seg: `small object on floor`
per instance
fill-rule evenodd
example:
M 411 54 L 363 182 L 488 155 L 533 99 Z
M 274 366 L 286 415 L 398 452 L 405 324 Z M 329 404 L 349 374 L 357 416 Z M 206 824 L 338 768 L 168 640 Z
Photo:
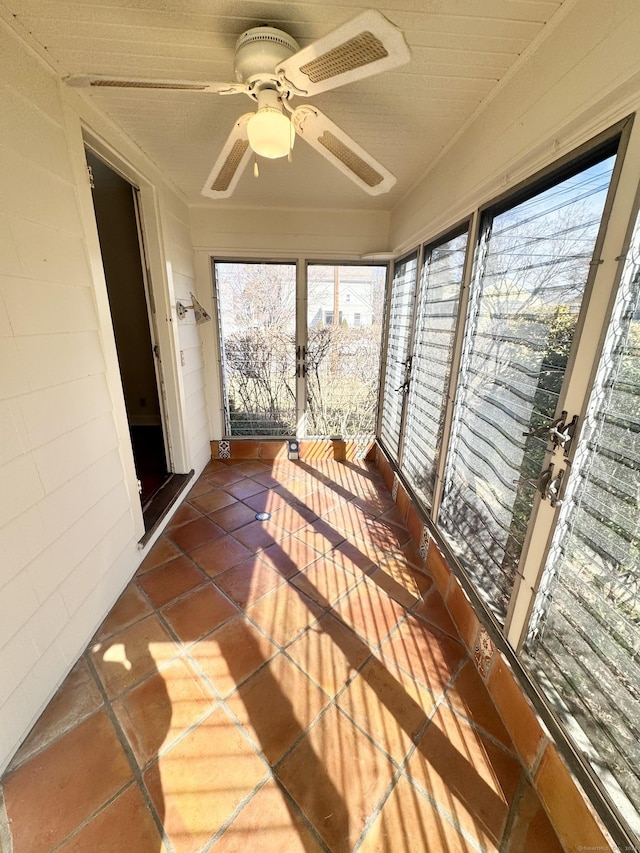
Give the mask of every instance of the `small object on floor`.
M 262 512 L 257 512 L 255 516 L 256 520 L 263 521 L 269 520 L 271 517 L 271 513 L 264 511 Z

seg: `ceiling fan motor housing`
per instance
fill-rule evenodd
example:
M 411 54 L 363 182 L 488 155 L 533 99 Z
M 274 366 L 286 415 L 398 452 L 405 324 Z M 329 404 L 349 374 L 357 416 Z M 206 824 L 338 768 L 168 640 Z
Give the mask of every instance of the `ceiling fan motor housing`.
M 239 82 L 246 83 L 273 77 L 277 65 L 299 51 L 299 46 L 295 40 L 285 32 L 271 26 L 259 26 L 245 31 L 237 40 L 234 61 L 234 69 L 236 78 Z

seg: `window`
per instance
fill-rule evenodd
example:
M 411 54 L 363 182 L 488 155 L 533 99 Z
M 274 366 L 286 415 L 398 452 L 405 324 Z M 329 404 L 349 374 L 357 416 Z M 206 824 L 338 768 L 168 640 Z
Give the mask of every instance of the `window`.
M 411 380 L 408 399 L 402 467 L 409 483 L 427 508 L 431 506 L 442 442 L 446 404 L 467 241 L 467 229 L 463 232 L 425 250 L 425 264 L 422 269 L 416 312 L 416 326 L 411 365 Z
M 413 314 L 417 271 L 417 252 L 396 263 L 390 293 L 388 313 L 388 336 L 381 425 L 381 436 L 384 446 L 394 459 L 398 460 L 404 399 L 406 389 L 407 371 L 407 360 L 409 352 L 411 328 Z
M 536 482 L 544 468 L 548 441 L 548 425 L 554 419 L 615 160 L 609 151 L 596 163 L 576 170 L 512 206 L 487 215 L 472 286 L 439 523 L 465 569 L 472 578 L 486 604 L 501 624 L 505 623 L 536 492 Z
M 578 447 L 525 644 L 524 659 L 546 689 L 560 717 L 576 733 L 582 748 L 635 832 L 640 832 L 640 717 L 638 710 L 640 675 L 639 645 L 640 629 L 640 220 L 636 227 Z
M 386 265 L 340 265 L 307 264 L 306 282 L 299 284 L 296 263 L 215 262 L 214 268 L 227 434 L 234 436 L 337 436 L 373 440 L 377 416 L 383 310 L 387 275 Z M 346 294 L 360 307 L 358 329 L 349 325 L 350 314 L 342 310 Z M 295 307 L 307 304 L 306 318 Z
M 618 158 L 618 142 L 631 131 L 628 122 L 622 136 L 604 135 L 582 159 L 564 165 L 483 212 L 473 262 L 464 250 L 466 234 L 452 235 L 425 247 L 415 312 L 413 308 L 414 254 L 396 265 L 389 310 L 388 349 L 380 440 L 439 533 L 456 568 L 472 586 L 497 625 L 546 701 L 539 705 L 553 730 L 565 732 L 575 755 L 583 757 L 583 777 L 602 815 L 617 809 L 611 828 L 622 838 L 640 834 L 640 344 L 640 217 L 638 213 L 630 253 L 615 258 L 626 238 L 624 216 L 630 202 L 628 191 L 614 195 L 619 175 L 636 175 L 640 151 L 629 142 L 629 164 Z M 612 269 L 626 256 L 620 287 Z M 462 278 L 470 283 L 461 301 L 464 318 L 458 304 Z M 460 364 L 455 383 L 448 378 L 452 367 Z

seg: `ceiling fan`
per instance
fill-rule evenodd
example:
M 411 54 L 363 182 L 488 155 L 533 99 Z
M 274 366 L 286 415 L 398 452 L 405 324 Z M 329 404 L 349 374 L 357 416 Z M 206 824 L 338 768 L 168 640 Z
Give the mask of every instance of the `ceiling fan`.
M 293 108 L 289 102 L 292 97 L 311 96 L 401 65 L 409 61 L 410 53 L 402 33 L 379 12 L 368 10 L 301 50 L 295 40 L 285 32 L 270 26 L 259 26 L 243 32 L 236 43 L 234 66 L 237 83 L 214 83 L 135 79 L 102 76 L 75 75 L 65 79 L 70 85 L 76 86 L 198 91 L 228 95 L 244 93 L 257 102 L 257 110 L 243 115 L 237 120 L 201 191 L 203 195 L 213 198 L 226 198 L 232 194 L 253 153 L 272 159 L 291 155 L 296 133 L 366 192 L 374 196 L 386 192 L 395 184 L 395 177 L 316 107 L 306 104 Z

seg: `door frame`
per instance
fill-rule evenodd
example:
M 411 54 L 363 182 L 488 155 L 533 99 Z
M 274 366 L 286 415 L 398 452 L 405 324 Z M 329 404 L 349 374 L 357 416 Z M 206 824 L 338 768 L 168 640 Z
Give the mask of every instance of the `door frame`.
M 178 367 L 180 350 L 175 312 L 175 297 L 164 250 L 164 233 L 157 187 L 85 122 L 81 119 L 78 132 L 78 117 L 75 111 L 65 105 L 65 120 L 67 127 L 72 167 L 77 190 L 82 232 L 86 245 L 98 321 L 98 328 L 105 364 L 105 376 L 113 406 L 113 416 L 118 439 L 118 448 L 134 524 L 135 537 L 139 540 L 146 534 L 117 354 L 85 152 L 85 148 L 89 149 L 112 169 L 138 190 L 141 226 L 145 241 L 148 287 L 156 309 L 157 327 L 157 344 L 162 362 L 166 408 L 165 415 L 172 455 L 171 472 L 186 473 L 191 469 L 184 419 L 184 404 L 185 396 L 181 372 Z

